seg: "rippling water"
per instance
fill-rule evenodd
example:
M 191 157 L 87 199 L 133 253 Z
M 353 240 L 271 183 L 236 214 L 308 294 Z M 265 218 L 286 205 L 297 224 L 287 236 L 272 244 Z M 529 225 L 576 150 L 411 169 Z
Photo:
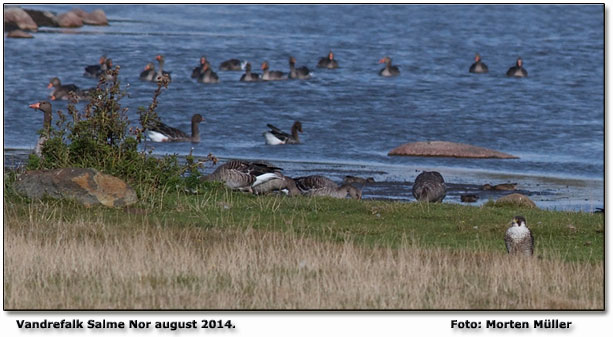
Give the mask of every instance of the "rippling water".
M 111 26 L 74 29 L 42 28 L 33 39 L 4 39 L 4 149 L 26 149 L 34 147 L 43 116 L 26 106 L 48 96 L 46 85 L 52 76 L 82 87 L 95 87 L 96 81 L 82 76 L 83 68 L 105 54 L 121 67 L 120 81 L 128 86 L 129 97 L 121 101 L 135 122 L 137 108 L 149 104 L 155 85 L 137 80 L 145 64 L 161 52 L 166 58 L 165 70 L 172 71 L 173 83 L 161 96 L 158 112 L 164 122 L 188 131 L 192 113 L 204 114 L 202 142 L 194 146 L 194 155 L 214 154 L 218 157 L 264 159 L 281 163 L 289 175 L 325 173 L 338 180 L 346 174 L 372 175 L 379 183 L 365 188 L 365 197 L 383 197 L 410 200 L 410 184 L 421 169 L 441 170 L 452 190 L 445 202 L 459 202 L 459 194 L 485 183 L 515 182 L 541 206 L 559 209 L 589 209 L 602 206 L 604 197 L 604 13 L 601 5 L 462 5 L 335 5 L 265 5 L 122 6 L 105 5 L 87 8 L 104 8 Z M 288 56 L 296 57 L 298 66 L 306 65 L 315 72 L 311 80 L 261 83 L 239 83 L 241 72 L 218 72 L 221 83 L 213 85 L 197 83 L 189 77 L 200 56 L 205 54 L 216 68 L 221 61 L 231 58 L 248 59 L 256 70 L 265 59 L 273 70 L 288 71 Z M 405 142 L 443 140 L 483 146 L 520 156 L 519 160 L 389 157 L 388 151 Z M 268 122 L 288 131 L 295 119 L 303 123 L 302 145 L 267 147 L 262 136 Z M 396 78 L 379 78 L 377 61 L 389 54 L 402 73 Z M 523 79 L 507 79 L 505 73 L 520 55 L 530 76 Z M 467 73 L 475 52 L 480 52 L 491 73 L 478 76 Z M 342 68 L 335 70 L 316 69 L 318 59 L 332 49 Z M 192 143 L 155 144 L 156 153 L 189 153 Z M 36 5 L 27 7 L 62 12 L 73 6 Z M 54 109 L 66 109 L 66 102 L 54 102 Z M 491 196 L 481 195 L 482 202 Z

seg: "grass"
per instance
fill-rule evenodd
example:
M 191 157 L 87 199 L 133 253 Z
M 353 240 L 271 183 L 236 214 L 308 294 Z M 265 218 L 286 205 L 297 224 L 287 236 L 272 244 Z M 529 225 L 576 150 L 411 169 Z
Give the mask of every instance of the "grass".
M 245 195 L 212 185 L 200 195 L 171 192 L 130 209 L 84 208 L 68 202 L 49 201 L 31 202 L 5 193 L 4 206 L 5 270 L 5 309 L 509 309 L 604 309 L 604 216 L 600 214 L 574 213 L 500 207 L 475 207 L 459 205 L 344 200 L 317 198 Z M 526 217 L 536 241 L 535 259 L 510 258 L 504 249 L 503 236 L 511 218 L 518 213 Z

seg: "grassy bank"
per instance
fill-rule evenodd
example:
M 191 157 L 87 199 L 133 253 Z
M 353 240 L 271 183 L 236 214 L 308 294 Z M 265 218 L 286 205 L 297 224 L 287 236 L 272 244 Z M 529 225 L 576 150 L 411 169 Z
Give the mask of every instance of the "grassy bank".
M 167 193 L 127 210 L 99 208 L 86 209 L 68 202 L 30 202 L 10 195 L 4 199 L 5 281 L 5 309 L 11 309 L 126 309 L 130 308 L 197 309 L 602 309 L 604 305 L 604 217 L 600 214 L 573 213 L 493 207 L 343 200 L 317 198 L 246 195 L 213 186 L 202 194 Z M 535 259 L 510 258 L 504 249 L 503 236 L 511 218 L 518 213 L 526 217 L 536 241 Z

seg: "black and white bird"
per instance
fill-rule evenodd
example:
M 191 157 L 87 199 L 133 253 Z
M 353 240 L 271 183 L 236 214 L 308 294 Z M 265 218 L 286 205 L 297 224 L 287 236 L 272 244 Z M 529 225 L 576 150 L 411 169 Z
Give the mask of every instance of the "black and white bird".
M 245 82 L 257 82 L 261 80 L 260 75 L 256 73 L 252 73 L 251 70 L 251 65 L 248 61 L 245 66 L 245 73 L 241 76 L 240 81 Z
M 385 63 L 385 67 L 379 71 L 379 75 L 385 77 L 399 76 L 400 72 L 397 66 L 393 66 L 392 63 L 392 59 L 388 56 L 383 57 L 385 58 L 380 59 L 378 63 Z
M 296 59 L 292 56 L 290 56 L 289 61 L 290 71 L 288 77 L 291 79 L 310 79 L 311 77 L 310 70 L 305 66 L 304 66 L 297 68 L 295 67 Z
M 261 66 L 261 68 L 263 71 L 261 79 L 265 81 L 283 80 L 287 79 L 287 77 L 283 72 L 279 71 L 270 71 L 269 69 L 269 65 L 267 61 L 264 61 Z
M 446 195 L 446 186 L 443 177 L 439 172 L 433 171 L 424 171 L 417 176 L 412 188 L 412 193 L 417 201 L 434 202 L 442 202 Z
M 187 142 L 198 143 L 200 142 L 199 125 L 205 119 L 199 114 L 194 114 L 191 119 L 191 128 L 192 134 L 190 136 L 181 130 L 167 125 L 159 121 L 152 123 L 153 125 L 147 127 L 146 134 L 153 142 Z
M 228 188 L 253 193 L 253 188 L 271 180 L 279 179 L 283 179 L 282 175 L 278 174 L 282 169 L 267 163 L 259 162 L 253 162 L 238 160 L 231 160 L 220 166 L 216 170 L 210 174 L 202 177 L 201 180 L 206 181 L 214 181 L 223 182 Z
M 507 229 L 504 239 L 507 251 L 510 255 L 517 255 L 532 256 L 534 249 L 534 239 L 531 230 L 526 226 L 526 219 L 522 216 L 515 216 L 512 221 L 511 227 Z
M 509 68 L 506 74 L 509 77 L 525 77 L 529 76 L 527 71 L 523 66 L 523 61 L 521 57 L 518 57 L 516 61 L 516 65 L 514 66 Z
M 470 66 L 469 72 L 474 73 L 488 73 L 488 68 L 486 64 L 482 62 L 481 57 L 479 53 L 476 53 L 475 58 L 474 57 L 475 62 Z
M 243 70 L 246 65 L 246 62 L 238 59 L 228 59 L 230 60 L 223 61 L 220 65 L 220 70 L 225 71 L 239 71 Z
M 275 126 L 271 124 L 266 124 L 271 130 L 264 132 L 264 136 L 267 144 L 271 145 L 292 144 L 299 144 L 300 142 L 298 132 L 303 133 L 302 125 L 300 121 L 295 121 L 291 129 L 291 134 L 284 132 Z
M 338 68 L 338 63 L 336 59 L 334 59 L 334 55 L 331 49 L 327 57 L 321 57 L 318 63 L 317 67 L 319 68 L 323 68 L 334 69 Z

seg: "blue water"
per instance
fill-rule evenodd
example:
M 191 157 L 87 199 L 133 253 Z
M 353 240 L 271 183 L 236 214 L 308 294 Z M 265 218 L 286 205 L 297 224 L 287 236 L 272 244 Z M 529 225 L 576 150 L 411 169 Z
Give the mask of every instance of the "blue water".
M 120 79 L 130 95 L 121 102 L 129 111 L 130 120 L 137 121 L 137 107 L 149 105 L 155 85 L 137 80 L 145 64 L 161 52 L 166 58 L 165 70 L 172 72 L 173 82 L 161 97 L 157 112 L 165 123 L 188 131 L 191 114 L 200 112 L 207 121 L 201 125 L 202 142 L 194 146 L 188 143 L 155 144 L 155 153 L 188 153 L 193 146 L 194 155 L 260 159 L 286 163 L 289 175 L 323 171 L 337 177 L 352 173 L 372 174 L 380 182 L 411 182 L 421 169 L 449 170 L 449 184 L 498 183 L 491 178 L 503 173 L 521 185 L 521 176 L 589 181 L 590 197 L 581 196 L 564 205 L 546 204 L 553 209 L 587 209 L 587 204 L 602 207 L 604 191 L 604 7 L 599 5 L 386 5 L 192 5 L 124 5 L 82 6 L 87 10 L 102 8 L 110 20 L 110 26 L 73 29 L 42 28 L 33 39 L 4 39 L 4 149 L 33 148 L 42 124 L 42 113 L 29 109 L 27 105 L 48 97 L 47 83 L 52 76 L 82 87 L 94 87 L 97 81 L 82 76 L 83 68 L 105 54 L 121 67 Z M 217 72 L 222 83 L 212 85 L 197 83 L 189 77 L 200 56 L 205 54 L 216 69 L 221 61 L 237 57 L 251 62 L 255 71 L 267 59 L 272 70 L 288 71 L 288 57 L 293 54 L 299 66 L 306 65 L 315 73 L 311 80 L 258 83 L 239 83 L 241 72 Z M 444 140 L 486 147 L 520 156 L 518 160 L 485 160 L 386 156 L 389 151 L 402 143 L 428 140 Z M 262 135 L 268 122 L 288 131 L 295 119 L 302 122 L 301 146 L 266 146 Z M 389 54 L 402 73 L 396 78 L 378 77 L 379 59 Z M 319 58 L 332 49 L 342 68 L 324 71 L 315 67 Z M 520 55 L 530 76 L 522 79 L 506 78 L 505 73 Z M 491 73 L 477 75 L 468 72 L 476 51 L 480 53 Z M 26 8 L 51 10 L 60 14 L 74 5 L 33 5 Z M 527 184 L 529 193 L 540 195 L 539 183 Z M 66 110 L 66 101 L 53 103 L 55 109 Z M 544 194 L 565 194 L 555 186 Z

